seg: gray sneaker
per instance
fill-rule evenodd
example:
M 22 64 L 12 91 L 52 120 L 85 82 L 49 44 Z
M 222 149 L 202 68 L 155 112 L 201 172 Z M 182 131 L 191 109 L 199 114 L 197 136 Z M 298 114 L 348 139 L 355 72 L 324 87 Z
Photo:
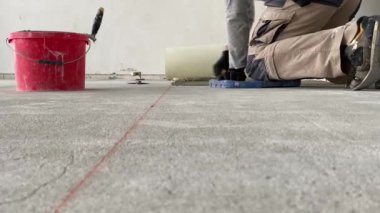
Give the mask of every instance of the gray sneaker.
M 345 51 L 346 55 L 350 61 L 354 68 L 352 79 L 353 80 L 349 83 L 349 87 L 354 90 L 361 90 L 369 87 L 374 84 L 380 80 L 380 16 L 373 16 L 369 17 L 362 17 L 358 20 L 358 24 L 360 27 L 359 32 L 355 38 L 347 47 Z

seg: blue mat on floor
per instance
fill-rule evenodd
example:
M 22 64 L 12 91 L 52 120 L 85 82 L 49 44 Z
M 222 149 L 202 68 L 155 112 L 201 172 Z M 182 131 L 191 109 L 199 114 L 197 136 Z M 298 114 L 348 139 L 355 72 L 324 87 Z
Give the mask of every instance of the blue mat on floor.
M 214 80 L 210 80 L 209 83 L 210 87 L 215 88 L 272 88 L 293 87 L 300 87 L 301 83 L 301 80 L 290 80 L 282 81 L 284 80 L 276 81 L 253 81 L 255 80 L 242 81 L 222 80 L 223 81 Z

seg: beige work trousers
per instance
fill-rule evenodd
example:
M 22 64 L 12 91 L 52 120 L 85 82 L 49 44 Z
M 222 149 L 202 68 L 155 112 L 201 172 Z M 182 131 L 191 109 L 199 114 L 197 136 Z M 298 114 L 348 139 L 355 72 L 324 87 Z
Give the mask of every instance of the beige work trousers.
M 317 78 L 323 78 L 338 79 L 346 76 L 343 64 L 341 62 L 341 47 L 346 44 L 354 38 L 357 32 L 357 25 L 356 21 L 349 22 L 360 6 L 361 0 L 345 0 L 340 7 L 337 7 L 314 3 L 304 7 L 301 7 L 292 0 L 287 0 L 283 8 L 267 7 L 254 29 L 249 50 L 249 55 L 255 55 L 255 60 L 264 60 L 268 78 L 272 80 L 287 80 Z

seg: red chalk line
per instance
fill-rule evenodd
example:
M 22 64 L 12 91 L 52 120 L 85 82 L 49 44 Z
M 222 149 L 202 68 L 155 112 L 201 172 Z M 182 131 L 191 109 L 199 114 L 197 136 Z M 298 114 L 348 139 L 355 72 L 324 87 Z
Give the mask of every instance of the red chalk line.
M 141 122 L 145 119 L 147 115 L 151 110 L 157 106 L 157 105 L 167 93 L 170 90 L 171 86 L 169 86 L 161 95 L 144 113 L 144 114 L 139 117 L 128 130 L 123 136 L 122 138 L 118 140 L 108 152 L 102 157 L 100 159 L 85 175 L 85 176 L 72 187 L 58 205 L 54 208 L 54 212 L 56 213 L 60 213 L 67 205 L 74 197 L 81 188 L 83 188 L 85 183 L 89 181 L 104 163 L 113 156 L 114 153 L 118 151 L 121 145 L 128 139 L 130 134 L 134 132 L 139 126 Z

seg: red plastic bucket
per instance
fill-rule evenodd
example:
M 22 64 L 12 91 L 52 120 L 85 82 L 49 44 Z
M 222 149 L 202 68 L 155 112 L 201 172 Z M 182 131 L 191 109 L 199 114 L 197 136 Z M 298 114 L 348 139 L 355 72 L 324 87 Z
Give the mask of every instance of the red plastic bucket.
M 88 36 L 84 34 L 71 33 L 65 32 L 33 31 L 20 31 L 11 33 L 7 41 L 14 44 L 16 87 L 17 91 L 39 91 L 62 90 L 83 90 L 85 87 L 85 67 L 86 45 L 90 44 Z

